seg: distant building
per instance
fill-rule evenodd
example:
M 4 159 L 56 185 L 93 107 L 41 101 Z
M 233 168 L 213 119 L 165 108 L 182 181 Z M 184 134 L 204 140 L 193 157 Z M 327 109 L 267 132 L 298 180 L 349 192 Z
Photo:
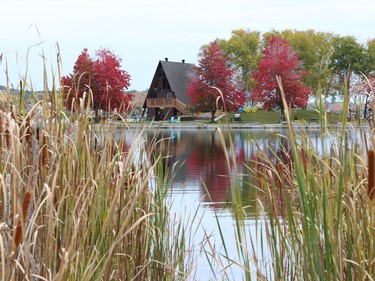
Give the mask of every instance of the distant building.
M 173 116 L 185 115 L 189 114 L 188 106 L 190 105 L 190 97 L 186 95 L 186 90 L 193 72 L 193 64 L 187 63 L 183 60 L 180 62 L 175 62 L 169 61 L 166 57 L 165 61 L 159 61 L 143 106 L 143 117 L 147 110 L 147 118 L 151 118 L 155 120 L 159 120 L 168 119 Z

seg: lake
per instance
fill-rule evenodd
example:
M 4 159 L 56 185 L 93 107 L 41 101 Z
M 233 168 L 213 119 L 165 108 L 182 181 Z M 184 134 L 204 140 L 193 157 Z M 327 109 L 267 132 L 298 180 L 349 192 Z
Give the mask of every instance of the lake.
M 221 134 L 219 130 L 212 129 L 196 130 L 174 129 L 172 130 L 150 130 L 145 132 L 146 141 L 153 138 L 166 139 L 160 147 L 163 155 L 163 165 L 168 174 L 171 185 L 169 192 L 169 198 L 171 202 L 171 211 L 178 219 L 182 219 L 187 225 L 191 225 L 191 231 L 194 235 L 191 239 L 194 248 L 192 250 L 198 259 L 195 275 L 197 280 L 215 280 L 214 273 L 219 280 L 243 280 L 243 270 L 234 262 L 239 260 L 237 246 L 235 240 L 235 223 L 233 209 L 231 204 L 232 198 L 231 187 L 236 176 L 239 180 L 236 185 L 239 190 L 241 203 L 246 207 L 246 215 L 245 222 L 247 230 L 247 237 L 259 242 L 264 237 L 265 225 L 267 221 L 256 206 L 257 191 L 251 184 L 252 176 L 249 172 L 248 167 L 255 158 L 256 152 L 260 149 L 266 153 L 271 159 L 274 153 L 282 153 L 288 145 L 288 138 L 279 136 L 287 136 L 287 130 L 257 130 L 232 130 L 233 149 L 231 148 L 228 133 Z M 319 152 L 324 152 L 335 141 L 335 137 L 331 135 L 323 137 L 318 130 L 308 132 L 308 136 L 312 146 Z M 265 247 L 267 243 L 255 243 L 254 249 L 247 249 L 255 252 L 259 259 L 258 264 L 269 265 L 269 256 Z M 209 251 L 211 247 L 228 258 L 216 257 L 221 262 L 215 262 L 215 267 L 211 270 L 207 257 L 203 254 L 202 249 Z M 221 234 L 225 242 L 225 248 L 221 241 Z M 223 275 L 223 267 L 228 275 Z

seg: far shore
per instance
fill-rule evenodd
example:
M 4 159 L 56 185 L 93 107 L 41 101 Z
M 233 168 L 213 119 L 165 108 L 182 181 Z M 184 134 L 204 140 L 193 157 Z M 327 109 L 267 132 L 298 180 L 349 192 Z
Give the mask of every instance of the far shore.
M 134 123 L 135 122 L 127 123 L 116 123 L 118 127 L 125 127 L 131 129 L 198 129 L 215 129 L 219 128 L 226 129 L 257 130 L 280 130 L 287 129 L 288 127 L 286 122 L 279 124 L 272 124 L 248 123 L 215 123 L 191 122 L 174 123 L 164 122 L 158 121 L 160 122 Z M 292 128 L 296 130 L 320 130 L 320 123 L 304 123 L 292 122 Z M 333 129 L 337 129 L 342 128 L 342 123 L 338 122 L 333 123 L 328 123 L 327 128 Z M 347 123 L 345 128 L 354 128 L 359 125 L 351 123 Z M 368 124 L 363 124 L 364 127 L 369 127 Z M 95 127 L 99 127 L 100 123 L 93 126 Z

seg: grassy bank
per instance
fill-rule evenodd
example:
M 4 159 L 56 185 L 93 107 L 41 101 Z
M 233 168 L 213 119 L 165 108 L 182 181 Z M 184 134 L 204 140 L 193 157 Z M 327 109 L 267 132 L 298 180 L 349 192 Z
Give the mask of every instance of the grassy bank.
M 125 144 L 126 126 L 112 126 L 109 120 L 100 124 L 99 131 L 92 130 L 88 116 L 89 108 L 81 107 L 79 113 L 69 117 L 64 114 L 59 92 L 52 92 L 52 105 L 46 100 L 39 100 L 29 112 L 24 109 L 22 93 L 17 107 L 7 104 L 0 113 L 0 265 L 0 280 L 169 280 L 189 278 L 193 271 L 191 265 L 185 261 L 190 260 L 184 237 L 186 226 L 170 217 L 168 203 L 166 199 L 169 183 L 164 180 L 160 154 L 156 148 L 159 144 L 150 140 L 146 146 L 141 130 L 134 134 L 132 144 Z
M 242 112 L 241 115 L 242 122 L 246 123 L 250 123 L 257 122 L 261 124 L 279 124 L 280 112 L 278 111 L 256 110 L 258 111 L 251 113 Z M 291 120 L 294 122 L 298 122 L 307 123 L 314 119 L 319 120 L 320 113 L 316 110 L 292 110 L 291 115 Z M 326 118 L 329 123 L 341 122 L 341 114 L 331 112 L 327 112 Z M 234 120 L 234 113 L 232 113 L 228 116 Z

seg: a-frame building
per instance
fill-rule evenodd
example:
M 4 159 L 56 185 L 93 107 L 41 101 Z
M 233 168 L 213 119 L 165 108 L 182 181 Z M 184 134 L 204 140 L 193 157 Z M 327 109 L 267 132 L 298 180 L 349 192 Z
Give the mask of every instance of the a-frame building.
M 183 60 L 180 62 L 173 62 L 166 59 L 163 61 L 159 61 L 158 65 L 146 97 L 143 107 L 143 116 L 147 110 L 147 118 L 158 120 L 167 120 L 173 116 L 176 117 L 182 115 L 188 115 L 189 113 L 188 107 L 190 103 L 190 97 L 186 95 L 187 86 L 193 73 L 193 64 L 187 63 Z

